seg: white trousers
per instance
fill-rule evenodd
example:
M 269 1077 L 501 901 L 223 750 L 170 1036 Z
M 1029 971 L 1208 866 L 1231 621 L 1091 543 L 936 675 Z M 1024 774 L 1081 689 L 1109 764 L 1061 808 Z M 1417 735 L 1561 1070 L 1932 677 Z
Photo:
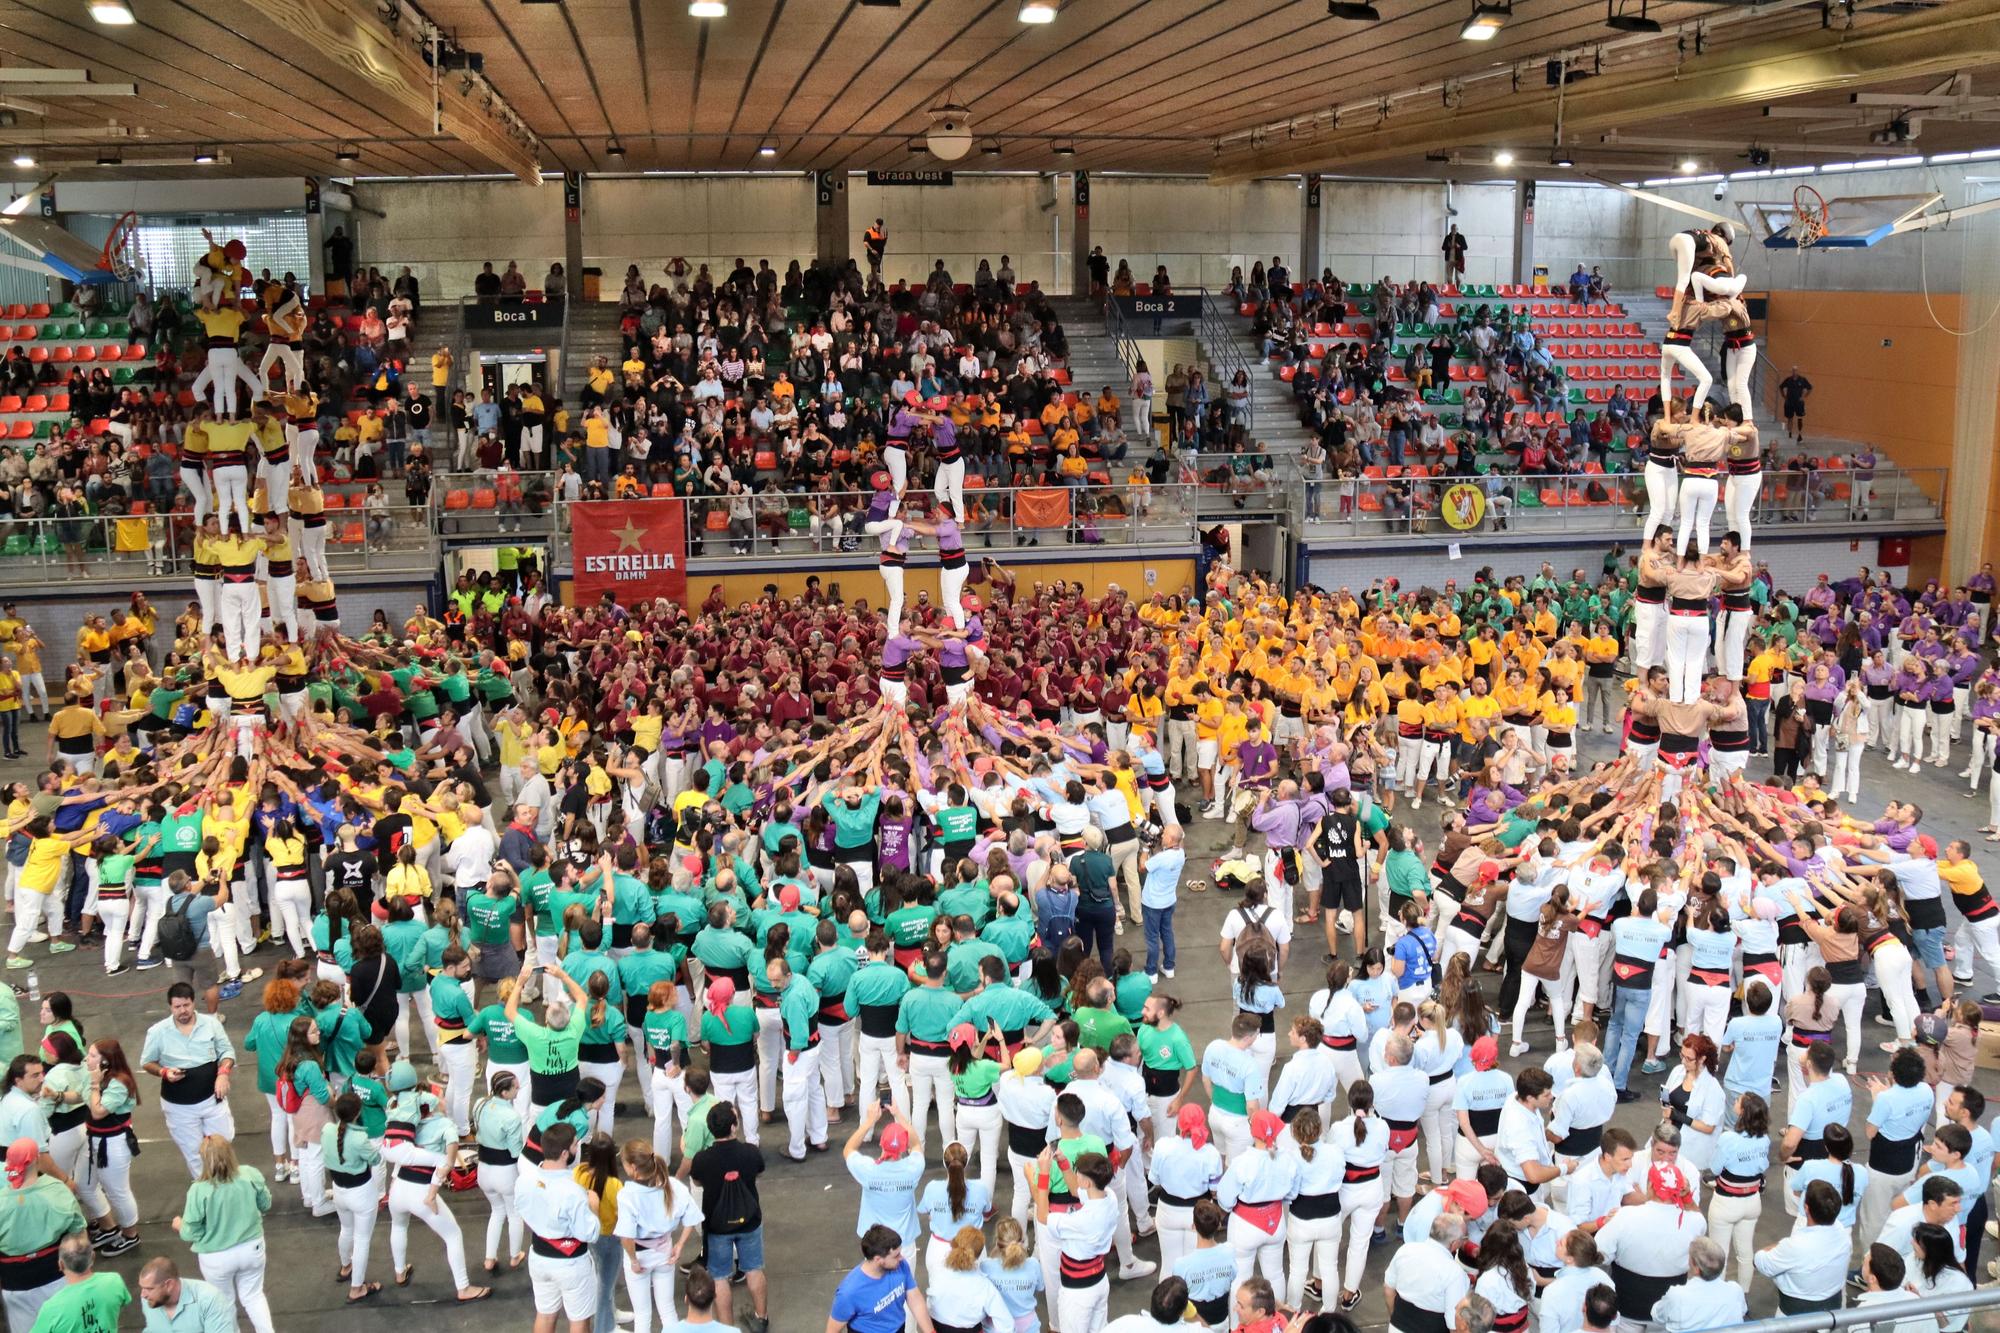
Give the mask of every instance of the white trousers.
M 197 464 L 192 466 L 183 465 L 180 470 L 180 482 L 192 495 L 194 522 L 198 528 L 213 508 L 209 481 L 204 467 Z
M 1676 540 L 1676 551 L 1684 551 L 1691 536 L 1700 554 L 1708 555 L 1710 547 L 1710 527 L 1718 496 L 1718 484 L 1714 477 L 1682 476 L 1678 490 L 1679 525 Z
M 758 1102 L 757 1075 L 753 1069 L 734 1073 L 717 1073 L 712 1076 L 712 1086 L 718 1100 L 731 1102 L 736 1106 L 745 1141 L 755 1146 L 759 1141 L 758 1127 L 760 1122 Z
M 1239 1284 L 1261 1268 L 1264 1277 L 1276 1287 L 1284 1281 L 1284 1247 L 1287 1236 L 1286 1219 L 1281 1211 L 1275 1233 L 1270 1233 L 1232 1213 L 1228 1223 L 1228 1242 L 1235 1254 L 1236 1280 Z
M 878 1086 L 886 1080 L 890 1090 L 893 1107 L 907 1117 L 910 1106 L 910 1088 L 907 1074 L 897 1064 L 895 1040 L 891 1037 L 872 1037 L 862 1033 L 858 1038 L 858 1078 L 855 1095 L 858 1106 L 876 1100 Z
M 233 418 L 238 410 L 239 399 L 237 387 L 240 383 L 249 389 L 251 401 L 256 401 L 263 396 L 263 386 L 243 362 L 236 346 L 208 348 L 206 365 L 190 389 L 197 400 L 212 388 L 212 401 L 216 414 L 224 419 Z
M 377 1223 L 382 1190 L 380 1179 L 372 1173 L 368 1184 L 354 1187 L 334 1187 L 333 1194 L 336 1214 L 339 1226 L 338 1251 L 341 1267 L 351 1267 L 349 1283 L 351 1289 L 365 1286 L 373 1233 Z M 482 1166 L 480 1173 L 483 1182 L 486 1169 Z
M 484 1260 L 492 1264 L 503 1259 L 500 1247 L 504 1232 L 508 1241 L 505 1258 L 524 1254 L 527 1249 L 525 1222 L 514 1202 L 514 1193 L 519 1173 L 519 1165 L 501 1165 L 482 1162 L 478 1168 L 478 1183 L 489 1204 L 489 1219 L 486 1232 Z
M 1892 762 L 1921 762 L 1924 732 L 1930 713 L 1924 706 L 1907 706 L 1898 701 L 1896 709 L 1896 740 L 1890 751 Z
M 652 1333 L 656 1327 L 663 1333 L 671 1333 L 682 1326 L 675 1314 L 675 1266 L 669 1259 L 670 1247 L 649 1250 L 641 1247 L 637 1257 L 641 1269 L 634 1273 L 631 1259 L 621 1255 L 620 1264 L 633 1308 L 635 1333 Z
M 1906 1042 L 1912 1039 L 1919 1010 L 1913 987 L 1914 961 L 1907 948 L 1898 941 L 1890 940 L 1877 947 L 1872 956 L 1876 987 L 1881 991 L 1898 1039 Z
M 912 1053 L 909 1058 L 908 1070 L 911 1088 L 910 1120 L 915 1129 L 916 1146 L 921 1149 L 925 1141 L 926 1116 L 935 1100 L 942 1145 L 956 1140 L 956 1094 L 950 1078 L 947 1060 L 943 1056 Z
M 432 1210 L 424 1206 L 427 1186 L 397 1178 L 392 1179 L 389 1196 L 391 1227 L 390 1239 L 392 1264 L 398 1274 L 408 1267 L 407 1256 L 409 1222 L 413 1217 L 431 1229 L 443 1242 L 455 1291 L 471 1286 L 465 1255 L 461 1229 L 441 1192 Z
M 200 1166 L 198 1147 L 202 1138 L 211 1133 L 233 1140 L 235 1128 L 233 1117 L 227 1103 L 209 1101 L 192 1105 L 185 1105 L 162 1101 L 161 1107 L 170 1138 L 182 1155 L 192 1178 L 199 1176 Z
M 240 532 L 247 535 L 253 531 L 251 511 L 249 505 L 249 470 L 246 464 L 235 464 L 210 467 L 210 478 L 216 493 L 216 511 L 226 527 L 232 512 L 240 524 Z
M 87 1216 L 97 1220 L 110 1213 L 119 1227 L 135 1227 L 139 1220 L 138 1206 L 131 1185 L 131 1152 L 125 1137 L 121 1135 L 105 1139 L 103 1152 L 104 1162 L 99 1166 L 94 1150 L 88 1161 L 80 1199 Z
M 966 465 L 962 456 L 956 461 L 937 463 L 934 494 L 940 504 L 949 504 L 956 520 L 962 524 L 967 519 L 963 493 Z M 948 608 L 952 604 L 948 599 L 945 604 Z
M 1344 1292 L 1361 1290 L 1374 1228 L 1384 1204 L 1384 1178 L 1379 1175 L 1373 1180 L 1343 1185 L 1340 1191 L 1341 1211 L 1336 1221 L 1345 1233 L 1345 1261 L 1340 1284 Z M 1338 1230 L 1334 1242 L 1338 1248 L 1341 1243 Z
M 1747 1289 L 1754 1272 L 1754 1233 L 1763 1209 L 1761 1195 L 1737 1197 L 1717 1192 L 1712 1196 L 1708 1212 L 1708 1236 L 1722 1248 L 1725 1271 L 1732 1250 L 1736 1255 L 1738 1267 L 1737 1281 Z
M 472 1039 L 440 1041 L 438 1049 L 441 1066 L 446 1078 L 445 1108 L 459 1136 L 463 1137 L 470 1129 L 470 1110 L 476 1078 L 477 1052 Z M 611 1104 L 611 1093 L 607 1089 L 606 1104 Z
M 65 1284 L 62 1278 L 35 1289 L 0 1293 L 0 1303 L 4 1303 L 8 1333 L 30 1333 L 37 1325 L 39 1312 L 51 1297 L 61 1290 Z
M 1321 1274 L 1323 1301 L 1335 1294 L 1324 1291 L 1327 1283 L 1338 1287 L 1341 1219 L 1337 1216 L 1314 1220 L 1288 1216 L 1285 1228 L 1288 1254 L 1287 1275 L 1283 1299 L 1292 1309 L 1302 1308 L 1308 1278 L 1315 1269 Z
M 1670 614 L 1666 629 L 1666 665 L 1669 678 L 1670 697 L 1674 703 L 1690 704 L 1698 701 L 1707 651 L 1709 624 L 1705 614 Z
M 1730 986 L 1694 983 L 1686 986 L 1687 1010 L 1685 1031 L 1706 1035 L 1720 1047 L 1723 1032 L 1726 1026 L 1731 993 Z
M 265 1243 L 261 1236 L 226 1249 L 197 1256 L 202 1277 L 220 1290 L 228 1301 L 233 1322 L 235 1308 L 240 1305 L 256 1333 L 275 1333 L 268 1301 L 264 1294 L 266 1266 Z
M 274 340 L 268 346 L 259 366 L 257 377 L 262 384 L 268 385 L 271 370 L 274 364 L 282 367 L 284 372 L 283 381 L 284 387 L 288 392 L 294 390 L 304 382 L 304 368 L 302 350 L 292 347 L 281 341 Z
M 1632 650 L 1632 665 L 1641 672 L 1648 667 L 1664 664 L 1665 657 L 1666 625 L 1669 615 L 1664 603 L 1636 602 L 1634 610 L 1635 617 Z
M 260 607 L 257 587 L 254 582 L 225 583 L 219 585 L 219 607 L 225 639 L 225 651 L 232 662 L 245 658 L 256 659 L 261 648 Z
M 958 1139 L 977 1160 L 978 1178 L 992 1198 L 996 1186 L 1003 1121 L 997 1104 L 982 1106 L 958 1106 L 956 1110 L 956 1124 Z M 1142 1208 L 1145 1202 L 1143 1189 L 1137 1196 L 1137 1201 Z M 1138 1158 L 1136 1150 L 1128 1162 L 1127 1171 Z
M 1641 540 L 1649 544 L 1656 530 L 1671 526 L 1676 502 L 1676 483 L 1680 480 L 1676 468 L 1649 462 L 1644 466 L 1643 477 L 1647 500 L 1647 510 Z
M 808 1141 L 814 1146 L 824 1146 L 827 1141 L 827 1106 L 820 1065 L 825 1052 L 823 1045 L 784 1053 L 781 1069 L 784 1108 L 789 1131 L 788 1155 L 796 1160 L 805 1158 Z
M 1087 1288 L 1079 1288 L 1057 1285 L 1054 1306 L 1055 1317 L 1051 1322 L 1052 1327 L 1064 1333 L 1097 1333 L 1105 1324 L 1108 1304 L 1109 1274 Z
M 1719 674 L 1733 681 L 1741 681 L 1744 676 L 1748 635 L 1755 613 L 1747 611 L 1725 611 L 1722 616 L 1722 629 L 1717 650 L 1717 669 Z
M 1724 502 L 1727 530 L 1737 534 L 1741 551 L 1748 551 L 1752 544 L 1752 520 L 1757 498 L 1761 490 L 1763 475 L 1760 471 L 1744 475 L 1732 474 L 1728 476 L 1724 492 Z

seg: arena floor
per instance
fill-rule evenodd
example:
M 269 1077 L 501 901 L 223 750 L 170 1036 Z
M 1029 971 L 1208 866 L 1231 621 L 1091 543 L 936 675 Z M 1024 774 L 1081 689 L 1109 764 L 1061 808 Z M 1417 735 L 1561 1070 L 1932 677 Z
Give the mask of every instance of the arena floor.
M 851 1115 L 831 1135 L 836 1151 L 793 1165 L 765 1139 L 769 1166 L 763 1185 L 772 1326 L 784 1333 L 822 1327 L 833 1289 L 859 1257 L 855 1239 L 856 1191 L 841 1165 L 838 1147 L 855 1123 Z M 295 1185 L 276 1186 L 278 1201 L 266 1223 L 270 1258 L 267 1288 L 277 1326 L 283 1330 L 331 1329 L 342 1316 L 347 1287 L 335 1279 L 334 1225 L 305 1215 Z M 88 1035 L 114 1033 L 135 1053 L 148 1025 L 164 1014 L 164 970 L 104 978 L 98 952 L 83 949 L 60 958 L 36 958 L 41 989 L 69 991 Z M 362 1317 L 372 1322 L 415 1308 L 439 1330 L 525 1326 L 532 1317 L 526 1270 L 500 1276 L 492 1301 L 456 1307 L 440 1244 L 427 1231 L 413 1227 L 410 1250 L 417 1272 L 411 1288 L 387 1287 Z M 144 1259 L 163 1253 L 173 1255 L 191 1275 L 194 1258 L 169 1230 L 187 1185 L 179 1157 L 165 1138 L 152 1081 L 141 1077 L 146 1103 L 138 1114 L 143 1152 L 133 1172 L 142 1215 L 142 1244 L 104 1266 L 133 1282 Z M 1213 891 L 1184 895 L 1176 929 L 1182 953 L 1177 979 L 1168 984 L 1185 1005 L 1180 1018 L 1197 1050 L 1224 1030 L 1232 1009 L 1223 965 L 1208 932 L 1218 929 L 1231 900 Z M 1985 821 L 1987 798 L 1967 799 L 1956 769 L 1894 774 L 1880 758 L 1866 760 L 1863 813 L 1873 816 L 1886 793 L 1918 800 L 1925 810 L 1924 829 L 1940 839 L 1967 836 L 1988 863 L 1976 828 Z M 268 1171 L 266 1105 L 248 1077 L 239 1079 L 232 1097 L 243 1160 Z M 1321 984 L 1320 948 L 1302 933 L 1283 984 L 1295 1004 Z M 467 1237 L 475 1281 L 487 1210 L 477 1192 L 449 1197 Z M 1634 1072 L 1645 1099 L 1619 1109 L 1616 1120 L 1643 1137 L 1659 1114 L 1651 1096 L 1659 1084 Z M 1207 825 L 1190 838 L 1190 876 L 1205 878 L 1224 841 Z M 1111 1315 L 1142 1311 L 1151 1281 L 1112 1284 Z M 255 1013 L 257 986 L 223 1007 L 227 1027 L 239 1042 Z M 1354 1316 L 1364 1328 L 1386 1323 L 1378 1284 L 1370 1283 Z M 647 1133 L 649 1124 L 628 1081 L 620 1133 Z M 1530 1024 L 1532 1055 L 1505 1067 L 1541 1062 L 1553 1047 L 1545 1018 Z M 1768 1194 L 1759 1241 L 1768 1244 L 1789 1228 L 1782 1210 Z M 386 1220 L 376 1234 L 370 1275 L 389 1279 Z M 1870 1020 L 1864 1072 L 1887 1067 L 1875 1044 L 1890 1034 Z M 1750 1293 L 1753 1313 L 1770 1314 L 1776 1301 L 1773 1288 L 1761 1279 Z M 1427 839 L 1436 839 L 1438 807 L 1430 802 L 1414 818 Z M 1585 758 L 1609 752 L 1609 737 L 1581 736 Z M 0 765 L 0 779 L 32 778 L 29 764 Z M 1392 1250 L 1382 1245 L 1371 1258 L 1370 1277 L 1378 1277 Z M 2000 1075 L 1982 1070 L 1980 1087 L 2000 1097 Z M 22 1000 L 28 1038 L 39 1036 L 33 1005 Z M 1865 1114 L 1866 1094 L 1857 1095 L 1856 1126 Z M 1136 928 L 1120 941 L 1144 949 Z M 267 966 L 274 955 L 268 945 L 256 958 Z M 1155 1254 L 1150 1240 L 1138 1242 L 1142 1256 Z M 38 727 L 25 739 L 32 749 L 40 739 Z M 1768 774 L 1760 760 L 1752 774 Z

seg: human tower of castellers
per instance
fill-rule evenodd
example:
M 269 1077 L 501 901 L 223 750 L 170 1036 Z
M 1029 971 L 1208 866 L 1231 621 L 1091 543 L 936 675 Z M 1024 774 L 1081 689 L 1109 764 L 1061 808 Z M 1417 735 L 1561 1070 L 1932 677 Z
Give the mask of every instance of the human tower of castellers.
M 888 615 L 808 598 L 741 608 L 551 608 L 496 624 L 417 624 L 407 646 L 346 640 L 329 610 L 301 635 L 282 519 L 222 531 L 198 635 L 220 623 L 221 649 L 141 688 L 127 737 L 66 739 L 56 772 L 9 813 L 16 965 L 79 882 L 111 968 L 172 969 L 167 1008 L 132 1059 L 58 992 L 42 997 L 40 1045 L 5 1066 L 0 1291 L 14 1333 L 112 1327 L 131 1291 L 95 1258 L 157 1244 L 137 1280 L 148 1327 L 271 1328 L 263 1227 L 278 1183 L 338 1228 L 337 1275 L 350 1303 L 532 1292 L 538 1330 L 609 1318 L 622 1283 L 637 1327 L 768 1325 L 762 1146 L 782 1115 L 789 1160 L 839 1148 L 858 1195 L 859 1260 L 832 1297 L 834 1326 L 1087 1333 L 1338 1322 L 1359 1306 L 1374 1245 L 1389 1324 L 1405 1333 L 1730 1326 L 1754 1303 L 1795 1313 L 1969 1291 L 1986 1228 L 1993 1139 L 1973 1070 L 1978 965 L 2000 977 L 2000 916 L 1963 841 L 1937 846 L 1912 802 L 1857 818 L 1810 778 L 1751 782 L 1737 571 L 1746 529 L 1704 560 L 1705 523 L 1637 563 L 1632 684 L 1619 756 L 1587 766 L 1567 751 L 1588 655 L 1537 655 L 1535 694 L 1471 650 L 1491 587 L 1454 599 L 1281 593 L 1218 563 L 1196 602 L 1052 589 L 1018 601 L 1002 570 L 987 604 L 951 581 L 941 607 L 903 613 L 900 572 L 913 531 L 964 562 L 948 486 L 925 523 L 889 474 L 868 523 L 883 545 Z M 880 702 L 846 718 L 775 727 L 776 703 L 716 670 L 725 654 L 790 656 L 833 627 L 812 679 L 878 678 Z M 1177 1020 L 1174 914 L 1184 894 L 1226 897 L 1220 939 L 1232 1016 L 1199 1050 Z M 130 1171 L 150 1099 L 192 1178 L 169 1238 L 141 1237 Z M 1103 656 L 1070 665 L 1073 698 L 988 697 L 980 688 L 1058 634 Z M 1210 770 L 1204 813 L 1234 826 L 1212 883 L 1189 878 L 1176 794 Z M 239 1160 L 232 1091 L 241 1049 L 268 1108 L 271 1172 Z M 1295 1010 L 1280 985 L 1302 923 L 1327 930 L 1324 982 Z M 1393 815 L 1394 792 L 1438 776 L 1446 809 L 1435 853 Z M 1655 443 L 1701 465 L 1727 427 L 1668 416 Z M 476 1191 L 489 1208 L 479 1285 L 456 1214 Z M 1816 627 L 1766 680 L 1819 679 Z M 442 1242 L 446 1274 L 421 1273 L 408 1244 L 413 1218 Z M 225 994 L 264 982 L 240 1042 L 221 1022 Z M 1155 1283 L 1140 1312 L 1108 1320 L 1115 1277 Z M 1820 614 L 1856 624 L 1877 590 L 1830 596 Z M 235 508 L 234 481 L 199 474 L 196 503 Z M 1767 1201 L 1793 1221 L 1775 1245 L 1754 1239 Z M 1710 598 L 1721 595 L 1720 673 L 1708 679 Z M 387 1211 L 391 1271 L 370 1276 L 374 1230 Z M 245 965 L 268 931 L 283 956 L 268 976 Z M 22 1048 L 21 1017 L 0 994 L 0 1037 Z M 1130 922 L 1147 940 L 1143 965 L 1118 942 Z M 912 695 L 934 652 L 939 694 Z M 499 804 L 480 761 L 498 750 Z

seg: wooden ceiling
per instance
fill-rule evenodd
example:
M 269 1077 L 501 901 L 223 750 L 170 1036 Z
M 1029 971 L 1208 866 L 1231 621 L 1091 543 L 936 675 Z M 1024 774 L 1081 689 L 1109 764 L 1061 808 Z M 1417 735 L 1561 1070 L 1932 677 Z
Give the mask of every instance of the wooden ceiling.
M 1220 138 L 1260 128 L 1282 135 L 1285 120 L 1506 68 L 1539 83 L 1545 58 L 1562 50 L 1587 61 L 1594 46 L 1625 36 L 1606 27 L 1606 0 L 1520 0 L 1496 40 L 1476 45 L 1457 36 L 1471 0 L 1378 0 L 1383 22 L 1361 25 L 1328 17 L 1324 0 L 1067 0 L 1051 25 L 1020 24 L 1017 0 L 904 0 L 897 6 L 848 0 L 729 0 L 726 18 L 691 19 L 684 0 L 417 0 L 424 13 L 484 62 L 485 77 L 539 138 L 544 168 L 591 171 L 937 167 L 908 144 L 928 128 L 928 109 L 951 101 L 968 108 L 979 145 L 960 168 L 1206 172 Z M 499 164 L 461 140 L 431 137 L 425 118 L 386 100 L 350 67 L 244 3 L 130 0 L 135 26 L 99 26 L 80 0 L 12 0 L 0 9 L 0 65 L 88 68 L 97 81 L 136 83 L 136 97 L 53 99 L 47 118 L 21 114 L 0 148 L 33 142 L 37 132 L 87 130 L 115 119 L 136 134 L 120 143 L 127 157 L 223 150 L 235 175 L 415 175 L 492 172 Z M 1755 107 L 1625 126 L 1616 151 L 1581 143 L 1580 168 L 1657 174 L 1691 151 L 1721 171 L 1740 165 L 1721 145 L 1800 140 L 1798 120 L 1774 122 Z M 1763 39 L 1820 28 L 1822 7 L 1781 1 L 1750 13 L 1729 4 L 1652 3 L 1649 16 L 1665 25 L 1660 59 L 1673 59 L 1676 26 L 1702 20 L 1723 25 L 1705 41 Z M 1878 149 L 1884 155 L 1984 148 L 2000 141 L 2000 127 L 1981 120 L 1930 120 L 1917 144 Z M 1467 148 L 1452 165 L 1413 156 L 1369 165 L 1369 174 L 1494 175 L 1491 147 Z M 89 157 L 96 145 L 86 136 L 39 147 L 45 158 Z M 384 0 L 299 0 L 348 9 L 377 23 Z M 1547 142 L 1519 146 L 1522 166 L 1547 159 Z M 1851 116 L 1844 94 L 1803 99 Z M 1869 141 L 1866 125 L 1820 138 Z M 360 159 L 337 163 L 335 145 L 352 143 Z M 1698 139 L 1718 147 L 1687 151 L 1674 145 Z M 1907 80 L 1881 85 L 1917 93 L 1924 86 Z

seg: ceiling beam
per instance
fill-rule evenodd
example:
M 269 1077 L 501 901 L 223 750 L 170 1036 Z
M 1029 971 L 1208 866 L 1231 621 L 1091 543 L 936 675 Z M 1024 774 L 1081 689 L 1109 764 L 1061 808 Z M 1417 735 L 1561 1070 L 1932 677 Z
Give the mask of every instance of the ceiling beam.
M 373 6 L 359 7 L 340 0 L 244 0 L 245 4 L 367 84 L 350 92 L 358 98 L 388 101 L 429 121 L 433 111 L 431 70 L 406 40 L 398 37 L 379 21 Z M 444 133 L 462 142 L 528 184 L 541 184 L 541 165 L 533 144 L 524 143 L 508 130 L 504 122 L 485 113 L 480 85 L 466 93 L 459 75 L 450 73 L 436 82 Z
M 1938 74 L 2000 58 L 2000 0 L 1965 1 L 1848 30 L 1816 28 L 1766 40 L 1718 47 L 1678 62 L 1668 46 L 1653 63 L 1632 63 L 1560 91 L 1563 126 L 1570 133 L 1599 131 L 1855 85 Z M 1425 152 L 1482 144 L 1511 146 L 1518 152 L 1551 141 L 1558 110 L 1558 90 L 1537 87 L 1495 98 L 1395 112 L 1379 122 L 1358 117 L 1349 126 L 1319 126 L 1312 139 L 1228 147 L 1212 162 L 1211 179 L 1221 184 L 1305 171 L 1328 171 Z

